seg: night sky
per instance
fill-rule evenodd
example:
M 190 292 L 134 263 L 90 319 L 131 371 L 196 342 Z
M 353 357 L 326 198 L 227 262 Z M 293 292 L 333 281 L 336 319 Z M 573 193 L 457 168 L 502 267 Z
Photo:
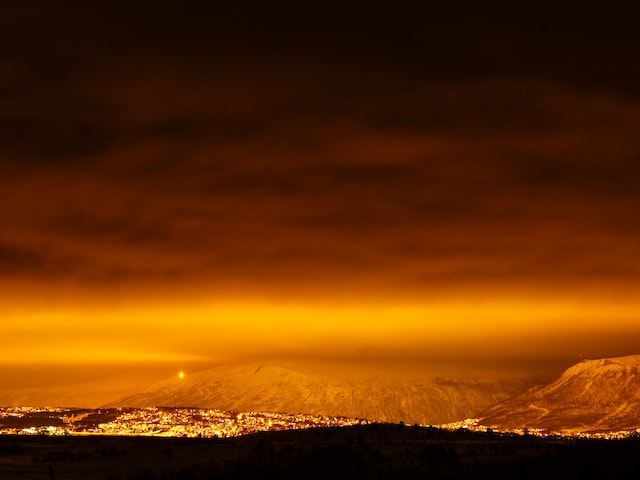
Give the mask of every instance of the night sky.
M 275 355 L 377 361 L 388 359 L 548 359 L 571 363 L 579 358 L 640 353 L 640 4 L 636 2 L 477 2 L 470 8 L 448 2 L 112 2 L 28 1 L 0 3 L 0 362 L 5 370 L 10 365 L 160 363 L 173 365 Z

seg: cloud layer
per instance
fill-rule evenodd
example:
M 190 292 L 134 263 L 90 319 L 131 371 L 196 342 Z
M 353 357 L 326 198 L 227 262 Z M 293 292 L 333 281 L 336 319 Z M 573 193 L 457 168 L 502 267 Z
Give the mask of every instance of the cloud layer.
M 469 10 L 433 2 L 421 9 L 322 2 L 289 7 L 253 2 L 241 8 L 228 2 L 190 2 L 189 9 L 150 2 L 79 6 L 76 2 L 23 1 L 0 5 L 0 299 L 5 309 L 19 310 L 37 302 L 132 302 L 180 303 L 255 299 L 311 305 L 420 304 L 446 300 L 501 302 L 514 297 L 527 306 L 545 299 L 636 302 L 639 273 L 640 83 L 634 1 L 604 10 L 581 4 L 493 7 L 490 2 Z M 454 337 L 465 321 L 454 321 L 442 338 Z M 628 326 L 628 311 L 610 333 L 614 336 Z M 388 330 L 370 331 L 374 350 Z M 424 339 L 432 320 L 425 318 L 415 338 Z M 536 320 L 523 315 L 526 333 L 534 330 Z M 575 310 L 565 324 L 581 322 Z M 355 324 L 367 329 L 364 315 Z M 94 335 L 85 329 L 78 339 Z M 339 328 L 326 336 L 327 345 Z

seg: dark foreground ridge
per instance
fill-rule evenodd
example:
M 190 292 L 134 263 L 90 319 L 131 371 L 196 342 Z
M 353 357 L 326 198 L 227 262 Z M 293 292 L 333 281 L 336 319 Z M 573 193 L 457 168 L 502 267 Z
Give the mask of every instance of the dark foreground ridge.
M 224 439 L 196 439 L 92 436 L 88 437 L 0 436 L 0 479 L 44 479 L 64 480 L 87 479 L 122 480 L 252 478 L 369 478 L 518 479 L 537 478 L 632 478 L 640 469 L 640 438 L 632 437 L 622 440 L 596 440 L 505 435 L 386 424 L 271 432 Z

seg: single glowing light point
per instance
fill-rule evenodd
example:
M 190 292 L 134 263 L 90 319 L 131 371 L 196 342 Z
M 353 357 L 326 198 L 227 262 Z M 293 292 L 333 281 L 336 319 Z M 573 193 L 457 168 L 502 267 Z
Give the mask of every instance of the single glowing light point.
M 183 371 L 180 371 L 178 375 L 179 378 L 182 379 L 184 378 L 185 374 Z

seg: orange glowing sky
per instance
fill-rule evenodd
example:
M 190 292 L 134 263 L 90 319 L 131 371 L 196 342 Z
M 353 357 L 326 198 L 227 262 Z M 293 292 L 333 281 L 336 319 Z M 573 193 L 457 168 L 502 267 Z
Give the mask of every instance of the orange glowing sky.
M 493 8 L 488 4 L 470 9 L 434 5 L 395 11 L 374 4 L 345 7 L 316 2 L 282 10 L 255 4 L 249 9 L 195 1 L 189 10 L 156 2 L 101 6 L 27 1 L 0 6 L 0 97 L 0 362 L 3 372 L 12 366 L 160 364 L 173 368 L 265 356 L 310 357 L 384 362 L 388 359 L 539 359 L 569 362 L 581 353 L 592 357 L 636 354 L 640 331 L 640 70 L 634 20 L 640 11 L 631 1 L 601 12 L 584 5 Z

